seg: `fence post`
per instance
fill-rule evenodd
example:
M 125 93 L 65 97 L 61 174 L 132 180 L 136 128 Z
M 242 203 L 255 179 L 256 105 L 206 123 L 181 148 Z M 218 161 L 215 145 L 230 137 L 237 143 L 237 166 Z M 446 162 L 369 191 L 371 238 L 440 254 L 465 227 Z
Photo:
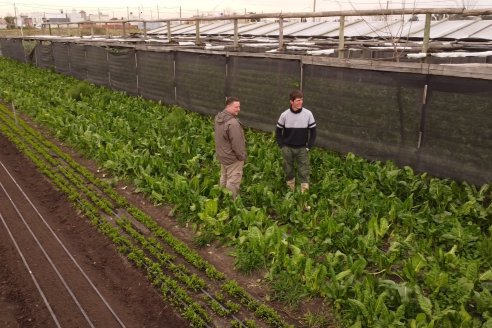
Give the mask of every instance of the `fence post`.
M 196 39 L 195 41 L 196 45 L 200 45 L 201 44 L 200 37 L 200 31 L 199 22 L 201 21 L 197 20 L 196 21 L 195 27 L 196 29 Z
M 431 14 L 427 12 L 425 20 L 424 35 L 422 49 L 422 53 L 427 53 L 429 49 L 430 31 L 431 23 Z
M 283 19 L 280 15 L 279 20 L 279 49 L 283 49 L 284 45 L 283 34 Z
M 234 19 L 234 39 L 233 44 L 234 48 L 238 48 L 238 19 Z
M 172 41 L 171 26 L 171 22 L 169 21 L 167 21 L 167 33 L 169 45 Z
M 340 16 L 340 20 L 339 37 L 338 53 L 338 57 L 339 59 L 343 59 L 345 58 L 344 39 L 344 32 L 345 20 L 345 16 Z

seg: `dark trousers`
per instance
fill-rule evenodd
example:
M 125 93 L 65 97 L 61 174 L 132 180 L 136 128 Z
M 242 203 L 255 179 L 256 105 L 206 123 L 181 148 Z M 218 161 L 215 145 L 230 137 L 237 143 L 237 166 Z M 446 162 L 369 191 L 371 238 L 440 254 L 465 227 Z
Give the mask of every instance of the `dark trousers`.
M 283 167 L 286 181 L 289 181 L 295 178 L 295 170 L 297 165 L 297 172 L 299 176 L 300 183 L 309 183 L 310 167 L 308 150 L 304 147 L 298 148 L 293 148 L 286 146 L 282 147 L 283 163 Z

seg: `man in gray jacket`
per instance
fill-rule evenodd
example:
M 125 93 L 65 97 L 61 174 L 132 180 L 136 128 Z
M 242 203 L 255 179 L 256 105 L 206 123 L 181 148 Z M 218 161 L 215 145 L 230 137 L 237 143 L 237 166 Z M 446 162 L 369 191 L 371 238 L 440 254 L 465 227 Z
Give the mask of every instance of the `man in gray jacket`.
M 215 139 L 216 154 L 217 158 L 221 164 L 220 185 L 229 189 L 232 193 L 234 199 L 239 193 L 240 185 L 243 174 L 243 167 L 247 156 L 244 133 L 242 126 L 237 117 L 240 110 L 240 103 L 238 98 L 232 97 L 227 97 L 225 105 L 225 109 L 217 114 L 214 121 Z

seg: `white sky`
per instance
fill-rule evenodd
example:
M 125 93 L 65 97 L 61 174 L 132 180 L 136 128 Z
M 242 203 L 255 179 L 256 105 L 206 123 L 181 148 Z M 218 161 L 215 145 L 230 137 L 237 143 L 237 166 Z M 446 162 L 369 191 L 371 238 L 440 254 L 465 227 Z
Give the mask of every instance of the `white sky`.
M 98 10 L 103 14 L 118 18 L 127 17 L 127 12 L 133 12 L 137 17 L 140 10 L 142 19 L 173 18 L 182 17 L 188 17 L 198 14 L 218 14 L 222 11 L 226 14 L 251 12 L 262 13 L 295 12 L 312 12 L 315 6 L 317 11 L 352 10 L 390 8 L 460 8 L 464 7 L 476 9 L 492 8 L 492 0 L 337 0 L 228 0 L 177 0 L 172 1 L 152 0 L 108 0 L 104 1 L 96 0 L 27 0 L 11 1 L 0 0 L 0 18 L 9 15 L 14 15 L 14 3 L 17 14 L 45 13 L 49 14 L 64 12 L 77 12 L 83 10 L 90 14 L 97 14 Z

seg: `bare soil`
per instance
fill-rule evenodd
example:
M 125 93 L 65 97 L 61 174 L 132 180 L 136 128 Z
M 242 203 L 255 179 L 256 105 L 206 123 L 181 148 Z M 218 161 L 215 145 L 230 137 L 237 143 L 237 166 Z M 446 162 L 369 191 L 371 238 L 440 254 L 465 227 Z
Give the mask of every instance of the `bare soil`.
M 85 271 L 101 291 L 106 299 L 122 319 L 127 327 L 188 327 L 187 323 L 175 313 L 172 307 L 164 302 L 156 289 L 151 286 L 144 275 L 119 256 L 113 245 L 90 224 L 88 220 L 78 214 L 62 193 L 52 187 L 51 183 L 0 133 L 0 159 L 14 177 L 17 182 L 42 214 Z M 40 294 L 22 261 L 4 225 L 0 223 L 0 327 L 56 327 Z M 73 321 L 73 312 L 68 308 L 63 308 L 65 297 L 61 292 L 48 293 L 47 286 L 43 286 L 45 293 L 50 295 L 50 304 L 59 304 L 57 315 L 60 322 L 72 322 L 71 327 L 83 326 Z M 25 199 L 15 196 L 14 200 L 22 213 L 30 206 Z M 16 214 L 6 210 L 6 199 L 4 195 L 1 199 L 2 215 L 6 220 Z M 53 274 L 49 266 L 36 267 L 36 277 Z M 21 245 L 23 249 L 36 249 L 35 241 L 30 238 L 32 245 L 26 245 L 30 239 L 24 239 Z M 21 225 L 9 225 L 12 235 L 19 236 L 22 232 L 15 229 L 23 229 Z M 103 308 L 94 306 L 86 312 L 97 317 L 97 312 L 107 311 Z M 84 285 L 83 281 L 71 281 L 72 286 Z M 11 195 L 20 195 L 10 188 Z M 2 172 L 2 179 L 5 185 L 5 172 Z M 26 257 L 30 256 L 30 252 L 24 252 Z M 58 243 L 53 239 L 52 244 Z

